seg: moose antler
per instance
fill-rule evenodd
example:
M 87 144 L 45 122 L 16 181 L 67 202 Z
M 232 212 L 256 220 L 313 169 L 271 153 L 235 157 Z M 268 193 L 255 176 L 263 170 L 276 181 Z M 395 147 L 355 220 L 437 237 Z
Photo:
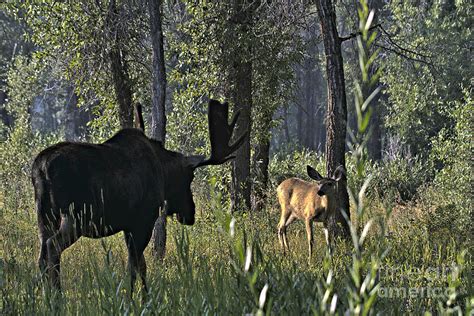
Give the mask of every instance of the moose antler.
M 248 130 L 242 135 L 231 145 L 229 145 L 233 132 L 236 123 L 239 115 L 239 110 L 234 114 L 230 124 L 228 124 L 228 117 L 229 107 L 227 102 L 223 104 L 215 100 L 210 100 L 209 104 L 208 113 L 209 134 L 211 145 L 211 156 L 207 159 L 202 158 L 194 164 L 194 168 L 207 165 L 217 165 L 222 164 L 231 159 L 236 158 L 232 154 L 242 145 L 244 140 L 248 133 Z

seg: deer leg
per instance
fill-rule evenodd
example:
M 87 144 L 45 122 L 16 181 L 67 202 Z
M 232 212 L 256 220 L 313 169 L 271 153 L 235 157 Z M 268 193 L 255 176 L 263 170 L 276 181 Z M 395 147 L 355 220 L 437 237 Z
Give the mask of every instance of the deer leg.
M 328 250 L 331 257 L 332 255 L 332 249 L 329 233 L 328 229 L 326 224 L 325 224 L 323 229 L 324 231 L 326 241 L 328 248 Z
M 312 220 L 310 219 L 305 219 L 305 223 L 307 235 L 308 245 L 309 254 L 309 258 L 310 260 L 312 255 L 313 239 L 312 224 Z
M 287 245 L 286 238 L 286 229 L 287 225 L 286 223 L 289 218 L 291 214 L 291 212 L 287 212 L 285 206 L 282 206 L 282 212 L 280 220 L 278 226 L 278 235 L 279 241 L 284 253 L 286 252 Z
M 69 216 L 62 216 L 61 224 L 58 232 L 51 237 L 46 241 L 46 245 L 48 257 L 48 272 L 52 285 L 58 289 L 60 289 L 60 259 L 62 252 L 74 243 L 80 236 L 74 227 L 73 223 L 73 219 Z
M 289 246 L 286 233 L 287 233 L 286 229 L 296 218 L 295 216 L 291 215 L 290 215 L 288 219 L 286 221 L 284 227 L 283 236 L 283 240 L 286 248 L 289 252 Z

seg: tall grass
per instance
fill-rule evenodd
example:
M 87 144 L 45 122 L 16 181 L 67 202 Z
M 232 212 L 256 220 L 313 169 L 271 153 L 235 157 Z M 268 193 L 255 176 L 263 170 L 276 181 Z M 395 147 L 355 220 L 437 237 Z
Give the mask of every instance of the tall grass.
M 276 231 L 279 210 L 271 208 L 261 212 L 230 217 L 216 193 L 207 198 L 198 199 L 198 207 L 207 211 L 198 214 L 197 223 L 192 227 L 183 227 L 174 221 L 169 221 L 168 230 L 170 241 L 164 261 L 155 260 L 148 248 L 146 254 L 150 292 L 142 303 L 139 285 L 130 301 L 126 268 L 126 249 L 121 234 L 98 240 L 82 238 L 62 255 L 63 295 L 47 289 L 42 283 L 36 263 L 39 243 L 37 239 L 35 213 L 2 208 L 0 282 L 2 315 L 35 314 L 242 314 L 250 313 L 293 314 L 330 313 L 333 296 L 337 294 L 335 313 L 343 313 L 351 309 L 352 294 L 349 289 L 353 277 L 349 271 L 354 259 L 350 256 L 351 246 L 339 245 L 331 262 L 326 256 L 326 248 L 322 230 L 318 227 L 315 234 L 315 249 L 312 261 L 308 264 L 304 228 L 296 223 L 289 231 L 292 252 L 285 258 L 280 251 Z M 468 313 L 473 291 L 471 274 L 472 258 L 469 253 L 462 252 L 464 246 L 452 239 L 432 240 L 421 225 L 405 220 L 404 212 L 394 212 L 383 246 L 388 251 L 379 263 L 376 281 L 379 285 L 376 302 L 370 311 L 383 313 L 394 312 L 437 312 L 458 308 Z M 381 246 L 380 234 L 372 230 L 365 238 L 363 264 L 370 263 L 372 256 L 377 256 Z M 384 211 L 380 205 L 368 203 L 373 215 L 382 215 Z M 25 196 L 25 201 L 33 211 L 32 196 Z M 266 285 L 268 289 L 262 304 L 261 293 Z

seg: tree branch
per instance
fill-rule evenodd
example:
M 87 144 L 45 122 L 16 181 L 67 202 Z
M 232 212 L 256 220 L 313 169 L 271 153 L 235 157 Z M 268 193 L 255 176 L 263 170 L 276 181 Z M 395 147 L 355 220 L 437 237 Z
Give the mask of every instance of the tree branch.
M 347 36 L 341 37 L 339 37 L 339 40 L 342 42 L 349 40 L 358 36 L 362 34 L 360 31 L 356 33 L 352 33 Z M 377 24 L 372 26 L 369 28 L 369 31 L 374 29 L 378 27 L 381 27 L 381 24 Z
M 428 59 L 431 57 L 414 51 L 403 47 L 396 43 L 392 38 L 391 34 L 390 34 L 385 30 L 381 24 L 379 24 L 379 28 L 380 28 L 387 38 L 390 44 L 394 46 L 398 49 L 405 52 L 418 56 L 419 56 L 423 58 Z

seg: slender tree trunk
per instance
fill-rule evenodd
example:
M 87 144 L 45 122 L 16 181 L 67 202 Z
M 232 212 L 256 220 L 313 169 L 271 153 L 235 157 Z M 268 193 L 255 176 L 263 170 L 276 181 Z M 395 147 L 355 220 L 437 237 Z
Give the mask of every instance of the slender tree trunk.
M 240 111 L 240 115 L 236 125 L 234 135 L 242 135 L 245 131 L 249 131 L 243 144 L 236 152 L 236 157 L 233 162 L 232 174 L 233 186 L 232 198 L 233 211 L 243 207 L 250 210 L 251 206 L 250 194 L 251 192 L 250 169 L 250 138 L 251 116 L 251 106 L 252 102 L 251 93 L 251 64 L 248 62 L 238 62 L 239 66 L 234 69 L 236 73 L 235 84 L 236 82 L 234 101 L 236 111 Z
M 298 143 L 300 146 L 304 146 L 304 137 L 303 133 L 304 127 L 304 112 L 302 106 L 303 108 L 304 100 L 304 86 L 305 82 L 304 81 L 303 70 L 298 67 L 297 74 L 299 82 L 300 87 L 301 87 L 298 94 L 297 103 L 296 125 L 297 131 L 297 139 Z
M 118 105 L 119 120 L 122 128 L 129 128 L 133 127 L 132 89 L 130 79 L 128 74 L 127 65 L 125 57 L 125 52 L 122 47 L 123 46 L 121 32 L 117 27 L 118 22 L 116 21 L 117 15 L 117 10 L 115 0 L 111 0 L 109 7 L 107 21 L 110 27 L 109 32 L 113 37 L 112 47 L 109 54 L 113 83 Z
M 304 79 L 304 98 L 306 110 L 306 128 L 304 136 L 305 138 L 305 147 L 309 149 L 314 149 L 314 108 L 313 89 L 315 82 L 313 74 L 313 68 L 314 64 L 310 60 L 315 58 L 312 55 L 310 59 L 309 57 L 305 62 Z
M 252 95 L 252 65 L 250 61 L 251 51 L 250 45 L 244 45 L 241 47 L 236 47 L 231 71 L 232 81 L 234 84 L 234 89 L 232 94 L 236 112 L 240 110 L 240 115 L 236 125 L 234 135 L 241 135 L 248 130 L 247 136 L 243 144 L 236 152 L 236 157 L 233 161 L 232 176 L 232 188 L 231 192 L 232 204 L 232 212 L 241 209 L 251 210 L 251 190 L 250 167 L 250 139 L 251 117 Z M 251 15 L 251 9 L 247 8 L 243 0 L 234 0 L 234 9 L 236 28 L 241 31 L 241 36 L 247 41 L 250 35 Z
M 167 81 L 166 78 L 163 41 L 162 20 L 161 12 L 162 0 L 148 0 L 149 8 L 150 21 L 149 19 L 153 52 L 153 71 L 152 94 L 152 119 L 151 134 L 152 138 L 156 139 L 164 143 L 166 134 L 166 116 L 165 112 L 166 90 Z
M 77 108 L 78 99 L 73 87 L 69 87 L 67 90 L 66 113 L 65 126 L 65 137 L 66 141 L 76 141 L 78 138 L 78 127 L 77 125 L 79 117 L 78 116 L 78 106 Z
M 12 123 L 12 118 L 8 113 L 5 108 L 4 105 L 7 101 L 7 96 L 6 92 L 0 90 L 0 114 L 1 120 L 4 126 L 9 127 L 11 127 L 13 122 Z
M 328 175 L 332 175 L 337 167 L 341 165 L 345 167 L 345 147 L 347 116 L 347 110 L 343 64 L 341 49 L 341 42 L 337 32 L 335 10 L 331 0 L 317 0 L 316 2 L 325 50 L 328 91 L 328 95 L 326 143 L 326 151 L 327 169 Z M 330 233 L 333 237 L 341 236 L 348 237 L 349 233 L 348 226 L 341 212 L 336 212 L 335 216 L 330 219 L 328 224 Z M 350 216 L 349 205 L 349 199 L 347 191 L 347 180 L 345 175 L 338 185 L 338 197 L 339 209 Z
M 316 137 L 315 141 L 316 151 L 321 154 L 324 150 L 325 146 L 325 138 L 326 134 L 324 114 L 323 104 L 319 101 L 316 106 L 316 111 L 315 109 L 316 114 L 315 121 L 315 131 Z
M 166 93 L 166 88 L 167 84 L 165 67 L 164 52 L 164 43 L 162 25 L 162 14 L 161 10 L 162 4 L 162 0 L 148 0 L 149 17 L 149 21 L 151 36 L 153 57 L 152 102 L 152 114 L 151 137 L 165 144 L 166 136 L 166 115 L 165 111 Z M 166 250 L 166 215 L 163 210 L 155 223 L 153 233 L 153 254 L 158 258 L 162 260 L 164 258 Z
M 258 143 L 254 146 L 253 163 L 252 162 L 253 170 L 253 178 L 254 180 L 252 194 L 252 211 L 259 211 L 264 207 L 266 198 L 266 192 L 268 181 L 269 152 L 270 148 L 270 129 L 272 118 L 271 112 L 266 115 L 259 123 L 263 126 L 258 127 L 261 131 L 258 136 Z
M 371 134 L 367 146 L 369 158 L 375 161 L 381 160 L 382 156 L 382 144 L 381 146 L 382 138 L 382 132 L 381 125 L 379 103 L 375 100 L 373 100 L 372 108 L 372 112 L 370 122 Z
M 289 122 L 288 106 L 285 105 L 283 110 L 284 112 L 284 123 L 283 121 L 284 126 L 284 130 L 285 140 L 288 145 L 290 142 Z
M 372 112 L 370 120 L 370 126 L 371 134 L 367 144 L 367 147 L 369 158 L 376 161 L 381 160 L 382 156 L 382 122 L 381 118 L 382 112 L 380 100 L 381 95 L 380 93 L 372 100 L 371 104 Z M 378 24 L 380 13 L 382 13 L 384 3 L 380 1 L 374 1 L 372 6 L 375 11 L 374 22 L 373 20 L 372 25 Z M 369 71 L 373 76 L 376 73 L 378 68 L 375 64 L 371 64 Z M 368 89 L 364 89 L 364 99 L 366 99 L 369 95 Z M 375 87 L 380 86 L 380 81 L 378 80 L 374 85 Z

